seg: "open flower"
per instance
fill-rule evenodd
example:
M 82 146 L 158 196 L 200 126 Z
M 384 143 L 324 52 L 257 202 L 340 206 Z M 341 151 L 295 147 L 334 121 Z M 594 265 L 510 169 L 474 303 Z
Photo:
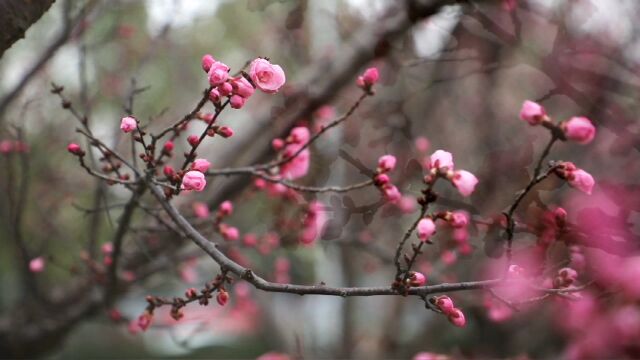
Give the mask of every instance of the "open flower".
M 256 87 L 267 93 L 275 93 L 284 85 L 286 78 L 283 69 L 278 65 L 272 64 L 266 59 L 259 58 L 252 61 L 250 68 L 249 74 Z

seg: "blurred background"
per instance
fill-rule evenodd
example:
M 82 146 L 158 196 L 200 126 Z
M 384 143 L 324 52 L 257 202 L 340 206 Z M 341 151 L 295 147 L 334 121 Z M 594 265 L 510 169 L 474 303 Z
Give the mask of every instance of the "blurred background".
M 489 279 L 501 253 L 500 215 L 528 181 L 532 165 L 548 140 L 548 132 L 517 119 L 523 100 L 540 101 L 555 121 L 578 115 L 591 118 L 599 130 L 595 141 L 587 146 L 562 142 L 553 149 L 549 159 L 570 161 L 593 174 L 598 183 L 591 197 L 570 189 L 554 176 L 526 198 L 517 216 L 531 225 L 548 206 L 563 206 L 584 237 L 603 239 L 605 253 L 638 255 L 640 208 L 640 125 L 637 121 L 640 53 L 639 2 L 632 0 L 549 0 L 477 1 L 444 7 L 435 15 L 404 28 L 390 41 L 381 41 L 370 47 L 354 70 L 334 71 L 347 52 L 358 47 L 356 34 L 381 28 L 400 3 L 396 0 L 231 0 L 57 1 L 0 59 L 0 139 L 27 147 L 0 154 L 0 311 L 5 319 L 18 310 L 25 313 L 13 327 L 46 320 L 50 311 L 21 296 L 23 286 L 15 240 L 18 235 L 33 256 L 45 256 L 48 267 L 35 279 L 45 292 L 62 299 L 88 271 L 79 256 L 90 240 L 102 245 L 111 239 L 128 192 L 125 188 L 99 186 L 64 149 L 68 141 L 84 142 L 76 132 L 77 123 L 50 91 L 52 82 L 65 87 L 65 95 L 90 121 L 94 134 L 124 153 L 131 151 L 117 128 L 133 88 L 145 89 L 135 96 L 134 115 L 159 130 L 189 113 L 208 85 L 199 60 L 208 52 L 237 71 L 259 55 L 283 67 L 288 85 L 276 95 L 255 94 L 242 110 L 223 113 L 219 122 L 235 129 L 234 138 L 208 143 L 199 153 L 217 167 L 252 164 L 247 159 L 273 158 L 267 147 L 249 146 L 287 133 L 281 116 L 299 101 L 295 94 L 306 90 L 314 100 L 295 124 L 315 127 L 345 113 L 361 93 L 354 80 L 368 65 L 380 68 L 381 83 L 349 120 L 320 139 L 312 148 L 311 172 L 299 182 L 311 186 L 346 185 L 365 180 L 359 164 L 373 170 L 379 155 L 396 154 L 401 164 L 391 177 L 406 198 L 403 206 L 382 205 L 379 193 L 368 187 L 348 194 L 305 194 L 305 198 L 321 200 L 328 218 L 314 247 L 300 246 L 285 236 L 278 247 L 263 252 L 225 243 L 222 249 L 271 281 L 340 286 L 390 285 L 395 270 L 391 262 L 396 243 L 415 217 L 415 197 L 420 196 L 423 158 L 439 148 L 454 153 L 456 166 L 471 171 L 481 180 L 473 196 L 463 199 L 452 187 L 439 183 L 437 209 L 463 209 L 474 217 L 468 246 L 461 250 L 446 230 L 439 234 L 415 267 L 426 274 L 428 283 Z M 271 351 L 307 358 L 409 358 L 422 351 L 447 354 L 455 358 L 561 358 L 575 339 L 558 324 L 562 318 L 555 298 L 505 316 L 495 315 L 485 293 L 474 291 L 449 294 L 467 316 L 467 327 L 457 329 L 414 297 L 341 298 L 264 293 L 240 284 L 231 288 L 231 305 L 190 306 L 185 309 L 185 318 L 177 322 L 159 310 L 149 331 L 132 334 L 125 322 L 112 320 L 107 309 L 96 310 L 67 326 L 36 355 L 51 358 L 254 358 Z M 151 216 L 138 212 L 125 242 L 123 272 L 132 271 L 142 262 L 151 264 L 121 293 L 115 306 L 126 318 L 135 318 L 145 309 L 145 295 L 181 296 L 188 287 L 199 288 L 218 273 L 218 266 L 192 246 L 171 237 Z M 264 240 L 270 232 L 285 233 L 287 219 L 298 219 L 296 206 L 255 190 L 246 177 L 213 178 L 205 193 L 184 195 L 174 201 L 191 218 L 193 201 L 207 201 L 212 211 L 227 198 L 236 204 L 230 221 L 243 235 L 255 234 Z M 516 234 L 516 256 L 525 256 L 536 243 L 536 233 Z M 319 81 L 333 85 L 327 94 L 313 98 Z M 176 155 L 188 149 L 185 134 L 176 141 Z M 561 259 L 568 249 L 560 240 L 554 252 Z M 22 204 L 20 220 L 15 218 L 16 204 Z M 205 124 L 195 124 L 192 133 L 201 132 Z

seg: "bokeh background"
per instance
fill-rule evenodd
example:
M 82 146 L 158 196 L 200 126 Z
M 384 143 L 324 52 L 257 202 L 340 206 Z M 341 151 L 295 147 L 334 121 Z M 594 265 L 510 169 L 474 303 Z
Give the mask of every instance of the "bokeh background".
M 621 252 L 637 255 L 639 224 L 640 125 L 637 120 L 640 52 L 639 4 L 632 0 L 525 0 L 476 2 L 465 9 L 451 5 L 370 53 L 370 64 L 380 68 L 382 82 L 351 118 L 312 146 L 312 171 L 301 182 L 308 185 L 345 185 L 365 179 L 355 163 L 373 168 L 378 157 L 388 152 L 398 156 L 401 165 L 392 177 L 405 196 L 419 196 L 424 153 L 416 149 L 415 140 L 422 136 L 430 142 L 430 150 L 445 149 L 454 154 L 457 166 L 473 172 L 481 181 L 475 194 L 464 200 L 450 187 L 438 185 L 442 198 L 435 209 L 465 209 L 474 216 L 469 255 L 458 254 L 444 231 L 417 264 L 428 275 L 428 283 L 488 279 L 490 266 L 499 262 L 500 232 L 492 225 L 528 180 L 532 164 L 548 140 L 547 130 L 531 127 L 517 118 L 523 100 L 540 100 L 555 121 L 582 114 L 592 119 L 599 130 L 595 141 L 588 146 L 561 142 L 549 158 L 574 162 L 594 175 L 598 184 L 590 197 L 572 190 L 555 177 L 527 198 L 518 216 L 532 222 L 547 205 L 563 205 L 573 223 L 587 225 L 609 241 L 619 241 Z M 85 272 L 79 255 L 91 238 L 103 244 L 111 238 L 127 192 L 119 187 L 104 188 L 97 197 L 96 180 L 88 176 L 64 150 L 68 141 L 81 141 L 74 121 L 50 92 L 52 82 L 64 86 L 67 97 L 90 118 L 93 130 L 106 142 L 127 153 L 129 146 L 117 129 L 132 86 L 146 88 L 135 97 L 134 114 L 158 128 L 177 120 L 195 106 L 207 84 L 199 59 L 208 52 L 237 71 L 254 57 L 265 56 L 284 68 L 289 83 L 278 95 L 256 94 L 242 110 L 224 113 L 220 123 L 231 126 L 237 135 L 227 141 L 214 141 L 201 151 L 214 165 L 242 162 L 250 148 L 242 145 L 255 136 L 268 139 L 281 135 L 268 124 L 289 107 L 288 94 L 310 86 L 304 74 L 327 66 L 351 44 L 351 35 L 379 19 L 396 0 L 151 0 L 143 1 L 58 1 L 0 60 L 0 94 L 8 95 L 62 31 L 65 11 L 87 13 L 73 27 L 69 37 L 0 113 L 0 140 L 20 138 L 28 144 L 28 193 L 21 225 L 23 238 L 33 253 L 48 257 L 47 269 L 37 280 L 48 292 L 60 292 Z M 271 350 L 308 358 L 409 358 L 422 350 L 460 357 L 510 357 L 561 358 L 571 338 L 557 326 L 562 319 L 554 300 L 537 304 L 499 322 L 490 316 L 483 292 L 462 292 L 451 295 L 467 316 L 468 326 L 459 330 L 412 297 L 340 298 L 263 293 L 237 285 L 230 306 L 186 307 L 186 318 L 177 323 L 160 311 L 148 332 L 131 334 L 125 325 L 110 320 L 105 309 L 77 322 L 64 338 L 43 355 L 53 359 L 82 358 L 254 358 Z M 367 286 L 390 284 L 393 277 L 392 257 L 396 242 L 415 216 L 379 203 L 380 193 L 369 188 L 346 194 L 314 196 L 326 205 L 328 221 L 314 247 L 301 247 L 290 241 L 267 255 L 245 248 L 224 248 L 251 263 L 253 269 L 273 280 L 278 266 L 290 266 L 289 276 L 292 283 Z M 134 318 L 145 308 L 145 295 L 180 296 L 187 287 L 198 287 L 216 274 L 219 268 L 190 245 L 170 247 L 161 254 L 145 250 L 155 243 L 174 240 L 140 212 L 125 243 L 125 255 L 136 254 L 161 262 L 118 299 L 117 308 L 126 316 Z M 29 304 L 22 297 L 9 205 L 17 185 L 18 155 L 0 155 L 0 285 L 0 311 L 4 315 Z M 248 188 L 232 198 L 237 208 L 230 222 L 244 234 L 280 231 L 280 216 L 296 217 L 294 207 Z M 342 82 L 316 112 L 298 121 L 311 126 L 344 113 L 360 94 L 354 80 L 363 67 Z M 222 197 L 217 191 L 241 180 L 233 177 L 213 180 L 204 194 L 182 196 L 175 201 L 190 216 L 192 201 L 209 201 L 213 210 Z M 535 235 L 523 233 L 516 236 L 516 252 L 525 253 L 536 241 Z M 237 290 L 249 293 L 249 303 L 233 303 Z M 176 142 L 178 155 L 186 148 L 185 136 Z M 48 315 L 44 311 L 24 320 L 33 322 Z M 140 259 L 128 258 L 124 266 L 132 266 Z M 567 250 L 559 243 L 558 255 Z

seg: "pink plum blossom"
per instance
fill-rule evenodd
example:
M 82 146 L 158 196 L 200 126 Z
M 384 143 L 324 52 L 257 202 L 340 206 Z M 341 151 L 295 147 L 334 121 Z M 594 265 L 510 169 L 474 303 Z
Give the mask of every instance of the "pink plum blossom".
M 366 69 L 362 75 L 357 78 L 357 85 L 362 88 L 368 88 L 374 85 L 378 82 L 379 78 L 379 72 L 377 68 L 375 67 L 371 67 L 367 69 Z
M 450 322 L 454 325 L 458 327 L 464 327 L 466 324 L 466 320 L 464 315 L 460 309 L 454 308 L 449 312 L 447 317 Z
M 581 169 L 575 169 L 577 170 L 570 171 L 567 179 L 570 186 L 575 188 L 585 193 L 590 195 L 595 184 L 595 181 L 591 175 L 587 172 Z
M 38 273 L 43 271 L 45 267 L 45 259 L 42 257 L 37 257 L 32 259 L 29 263 L 29 270 L 34 273 Z
M 191 166 L 191 169 L 199 172 L 204 173 L 208 170 L 211 164 L 208 160 L 199 158 L 199 159 L 194 160 L 194 161 Z
M 467 171 L 463 170 L 457 170 L 454 174 L 451 180 L 455 186 L 463 196 L 468 196 L 473 193 L 478 182 L 478 179 L 471 173 Z
M 382 173 L 389 172 L 394 170 L 396 165 L 396 157 L 392 155 L 384 155 L 379 158 L 378 163 L 378 171 Z
M 520 113 L 520 118 L 525 121 L 532 125 L 537 125 L 543 122 L 547 117 L 544 107 L 537 103 L 529 100 L 526 100 L 523 104 Z
M 454 166 L 453 157 L 451 153 L 443 150 L 437 150 L 430 156 L 430 160 L 428 166 L 429 169 L 443 169 L 445 168 L 449 170 L 453 170 Z
M 436 231 L 436 226 L 433 220 L 432 219 L 427 217 L 428 218 L 424 218 L 419 221 L 417 227 L 417 231 L 419 239 L 423 241 L 427 241 Z
M 128 133 L 134 131 L 137 127 L 137 122 L 135 118 L 128 116 L 122 118 L 120 127 L 123 132 Z
M 202 62 L 201 60 L 203 70 L 208 73 L 211 67 L 216 61 L 213 57 L 213 56 L 209 54 L 205 54 L 202 58 Z
M 206 180 L 203 173 L 196 171 L 188 171 L 183 177 L 181 187 L 181 189 L 186 190 L 191 190 L 200 191 L 204 190 L 206 184 Z
M 216 60 L 215 62 L 211 64 L 208 72 L 208 76 L 209 82 L 211 86 L 217 86 L 225 83 L 229 76 L 229 67 L 225 64 Z
M 588 118 L 584 117 L 573 117 L 566 122 L 562 124 L 562 129 L 567 139 L 574 141 L 581 144 L 587 144 L 591 142 L 594 138 L 596 133 L 596 129 L 592 123 Z
M 255 86 L 264 92 L 269 93 L 276 93 L 284 84 L 286 80 L 285 73 L 279 65 L 272 64 L 266 59 L 260 58 L 253 60 L 250 66 L 249 74 Z
M 192 205 L 193 210 L 196 217 L 201 219 L 205 219 L 209 217 L 210 213 L 209 208 L 207 204 L 202 202 L 194 202 Z

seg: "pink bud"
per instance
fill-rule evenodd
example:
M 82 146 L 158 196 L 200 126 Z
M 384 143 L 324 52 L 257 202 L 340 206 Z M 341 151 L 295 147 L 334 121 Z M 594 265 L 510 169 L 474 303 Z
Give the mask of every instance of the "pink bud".
M 163 169 L 163 171 L 164 175 L 170 178 L 171 177 L 175 174 L 175 172 L 172 166 L 168 165 L 165 165 Z
M 453 308 L 448 314 L 448 320 L 454 325 L 458 327 L 464 327 L 466 323 L 466 320 L 462 311 L 456 308 Z
M 463 211 L 455 211 L 451 213 L 451 217 L 449 221 L 450 225 L 455 228 L 460 228 L 465 227 L 467 226 L 469 221 L 467 213 Z
M 556 225 L 561 228 L 565 226 L 567 217 L 567 213 L 565 209 L 559 207 L 553 210 L 553 214 L 555 219 Z
M 575 188 L 589 195 L 590 195 L 595 184 L 595 181 L 591 175 L 587 172 L 581 169 L 577 169 L 569 172 L 567 179 L 570 186 Z
M 588 144 L 595 138 L 596 130 L 592 123 L 588 118 L 584 117 L 573 117 L 566 122 L 562 124 L 562 129 L 567 139 L 577 142 L 581 144 Z
M 227 224 L 221 224 L 220 227 L 220 232 L 222 236 L 225 240 L 232 241 L 236 241 L 239 237 L 239 231 L 236 227 L 225 225 Z
M 292 129 L 288 138 L 288 139 L 291 143 L 300 144 L 305 144 L 309 141 L 310 137 L 310 133 L 308 128 L 301 126 Z
M 196 298 L 197 296 L 197 290 L 194 288 L 190 288 L 185 291 L 185 296 L 190 299 Z
M 43 271 L 45 267 L 45 261 L 43 257 L 36 257 L 29 262 L 29 270 L 34 273 L 38 273 Z
M 218 129 L 217 134 L 218 134 L 225 138 L 229 138 L 229 137 L 233 136 L 234 133 L 232 129 L 226 126 L 223 126 Z
M 186 190 L 191 190 L 200 191 L 204 190 L 206 184 L 206 180 L 203 173 L 196 171 L 188 171 L 183 177 L 181 187 L 181 189 Z
M 256 86 L 258 88 L 264 92 L 269 93 L 275 93 L 284 85 L 286 78 L 283 70 L 279 65 L 271 64 L 268 60 L 259 58 L 254 60 L 253 60 L 250 66 L 249 74 L 251 79 Z
M 454 174 L 451 180 L 456 187 L 463 196 L 468 196 L 472 194 L 479 180 L 471 173 L 467 171 L 463 170 L 457 170 Z
M 423 241 L 427 241 L 436 231 L 436 226 L 434 222 L 431 218 L 422 218 L 418 223 L 417 227 L 417 231 L 419 239 Z
M 451 153 L 443 150 L 437 150 L 430 156 L 430 160 L 428 168 L 431 169 L 439 169 L 443 168 L 444 169 L 453 170 L 454 166 L 453 157 Z
M 388 175 L 384 174 L 379 174 L 374 177 L 374 181 L 377 187 L 378 186 L 383 186 L 390 183 L 390 179 Z
M 208 76 L 209 82 L 211 86 L 217 86 L 221 84 L 225 83 L 229 76 L 228 71 L 229 73 L 229 67 L 223 63 L 218 61 L 214 61 L 216 62 L 212 63 L 208 72 Z
M 244 235 L 244 236 L 242 241 L 245 246 L 249 247 L 253 247 L 257 245 L 258 240 L 255 234 L 252 234 L 251 233 Z
M 378 82 L 379 78 L 379 73 L 377 68 L 376 67 L 372 67 L 367 69 L 366 69 L 362 75 L 362 76 L 358 77 L 357 83 L 359 87 L 365 88 L 370 87 L 374 85 Z
M 421 137 L 417 137 L 414 141 L 414 144 L 416 148 L 417 151 L 421 153 L 426 153 L 428 150 L 430 146 L 430 142 L 429 141 L 426 137 L 420 136 Z
M 216 295 L 216 301 L 217 301 L 219 305 L 224 306 L 226 305 L 229 299 L 229 295 L 225 290 L 221 290 L 218 293 L 217 297 Z
M 147 311 L 146 310 L 143 314 L 138 317 L 137 324 L 138 326 L 142 331 L 146 331 L 150 325 L 153 317 L 153 315 Z
M 227 216 L 232 214 L 233 210 L 233 206 L 232 202 L 227 200 L 227 201 L 222 202 L 219 206 L 218 212 L 220 215 L 221 216 Z
M 246 99 L 250 97 L 254 93 L 255 89 L 247 79 L 241 76 L 232 80 L 232 85 L 234 93 Z
M 396 160 L 395 156 L 391 155 L 385 155 L 381 157 L 380 157 L 378 161 L 378 171 L 381 173 L 390 172 L 388 171 L 393 171 L 396 165 Z
M 412 272 L 410 279 L 410 285 L 414 287 L 416 287 L 423 286 L 426 282 L 426 278 L 423 273 L 417 272 Z
M 11 153 L 11 152 L 13 149 L 13 142 L 10 140 L 4 140 L 0 141 L 0 154 L 4 154 L 5 155 Z
M 113 321 L 116 322 L 122 320 L 122 313 L 117 309 L 110 309 L 108 313 L 109 318 Z
M 395 185 L 388 183 L 390 184 L 385 184 L 382 188 L 383 193 L 386 200 L 390 202 L 394 202 L 401 198 L 401 194 L 398 189 Z
M 244 98 L 239 95 L 232 95 L 230 99 L 230 106 L 234 109 L 239 109 L 243 107 L 245 103 L 245 98 Z
M 454 309 L 454 305 L 452 300 L 447 296 L 446 295 L 442 295 L 442 296 L 437 297 L 435 301 L 435 304 L 443 313 L 448 314 Z
M 101 246 L 101 250 L 104 255 L 107 255 L 112 254 L 113 250 L 113 243 L 109 242 L 106 243 L 105 243 Z
M 127 133 L 131 132 L 137 128 L 137 122 L 135 118 L 128 116 L 122 118 L 120 127 L 123 132 Z
M 207 54 L 202 57 L 202 62 L 201 60 L 203 70 L 208 73 L 211 68 L 211 67 L 216 61 L 211 54 Z
M 215 119 L 215 115 L 212 113 L 204 113 L 206 114 L 201 114 L 200 119 L 209 124 L 213 123 Z
M 544 121 L 547 117 L 546 111 L 541 105 L 537 103 L 532 101 L 526 100 L 523 104 L 520 113 L 520 118 L 525 121 L 526 121 L 531 125 L 537 125 Z
M 174 143 L 172 141 L 168 141 L 164 144 L 163 148 L 165 151 L 170 153 L 174 148 Z
M 273 139 L 271 144 L 273 149 L 276 151 L 277 151 L 281 150 L 284 146 L 285 144 L 284 140 L 283 140 L 279 138 L 274 138 L 276 139 Z
M 191 169 L 194 170 L 198 171 L 202 173 L 206 173 L 210 166 L 211 165 L 209 161 L 205 159 L 195 159 L 191 166 Z
M 214 88 L 210 91 L 209 95 L 209 99 L 214 103 L 218 103 L 220 101 L 221 95 L 218 89 Z
M 76 155 L 81 156 L 85 154 L 84 152 L 78 144 L 74 143 L 70 143 L 67 147 L 67 150 L 72 154 Z
M 196 217 L 201 219 L 205 219 L 209 217 L 210 216 L 210 212 L 207 204 L 202 202 L 194 202 L 192 205 L 193 210 Z
M 194 147 L 198 145 L 200 141 L 199 136 L 195 135 L 189 135 L 187 138 L 187 142 Z

